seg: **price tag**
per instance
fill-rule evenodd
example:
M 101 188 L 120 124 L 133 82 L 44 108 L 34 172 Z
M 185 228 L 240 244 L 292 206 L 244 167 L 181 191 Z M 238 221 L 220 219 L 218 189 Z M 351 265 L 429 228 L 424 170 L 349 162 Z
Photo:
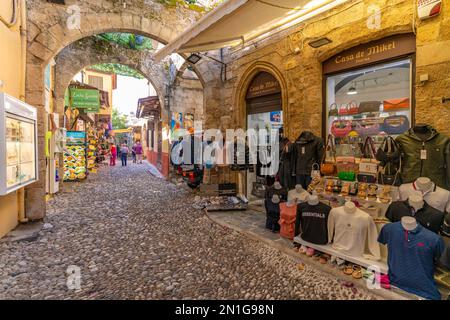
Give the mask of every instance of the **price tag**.
M 421 150 L 420 157 L 421 160 L 426 160 L 427 158 L 427 150 Z
M 305 147 L 302 147 L 301 152 L 303 155 L 306 153 Z

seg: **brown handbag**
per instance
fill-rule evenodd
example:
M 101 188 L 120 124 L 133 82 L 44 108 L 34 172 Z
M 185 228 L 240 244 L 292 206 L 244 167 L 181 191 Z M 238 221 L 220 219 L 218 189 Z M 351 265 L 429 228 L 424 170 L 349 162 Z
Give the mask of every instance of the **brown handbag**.
M 322 162 L 320 167 L 320 171 L 323 175 L 327 176 L 334 175 L 336 172 L 336 164 L 335 151 L 331 133 L 329 134 L 327 138 L 327 142 L 324 148 L 324 154 L 323 152 Z M 331 150 L 330 151 L 334 160 L 334 163 L 328 163 L 324 160 L 326 160 L 326 154 L 327 150 Z
M 364 101 L 360 103 L 359 108 L 360 113 L 377 112 L 381 111 L 380 110 L 381 101 Z
M 383 103 L 383 110 L 385 111 L 389 111 L 403 109 L 408 109 L 410 106 L 410 99 L 408 98 L 402 98 L 398 99 L 393 99 L 385 100 Z

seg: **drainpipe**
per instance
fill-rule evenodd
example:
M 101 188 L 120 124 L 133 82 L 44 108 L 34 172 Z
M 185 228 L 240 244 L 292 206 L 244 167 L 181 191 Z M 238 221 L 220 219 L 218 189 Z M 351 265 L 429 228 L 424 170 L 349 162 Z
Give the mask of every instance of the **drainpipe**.
M 26 62 L 27 40 L 26 17 L 26 0 L 21 0 L 19 9 L 20 11 L 20 25 L 21 47 L 21 70 L 20 95 L 20 99 L 24 101 L 25 100 L 26 72 Z M 25 188 L 20 188 L 17 193 L 18 207 L 18 214 L 19 222 L 22 223 L 28 222 L 25 212 Z
M 20 19 L 20 25 L 21 47 L 21 77 L 20 90 L 21 88 L 20 97 L 21 100 L 25 101 L 26 69 L 26 64 L 27 38 L 26 14 L 26 0 L 21 0 L 19 9 L 21 18 Z

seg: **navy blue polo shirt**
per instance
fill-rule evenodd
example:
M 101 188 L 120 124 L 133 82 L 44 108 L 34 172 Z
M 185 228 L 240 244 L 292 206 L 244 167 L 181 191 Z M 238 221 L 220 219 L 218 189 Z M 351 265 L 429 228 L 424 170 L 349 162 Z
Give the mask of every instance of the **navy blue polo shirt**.
M 427 299 L 440 300 L 441 296 L 434 281 L 435 265 L 441 256 L 445 246 L 443 240 L 440 236 L 425 228 L 419 224 L 414 230 L 410 231 L 405 230 L 400 222 L 385 224 L 381 231 L 378 240 L 379 242 L 388 246 L 388 255 L 389 277 L 391 284 L 401 289 Z

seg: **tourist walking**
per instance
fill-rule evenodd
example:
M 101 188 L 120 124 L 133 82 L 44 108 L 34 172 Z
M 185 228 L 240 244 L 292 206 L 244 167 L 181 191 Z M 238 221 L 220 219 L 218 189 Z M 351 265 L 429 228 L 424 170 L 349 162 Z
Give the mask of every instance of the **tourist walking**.
M 137 140 L 135 144 L 133 145 L 132 149 L 135 155 L 135 159 L 134 162 L 137 163 L 135 162 L 142 164 L 142 158 L 143 150 L 142 146 L 140 142 L 140 140 Z
M 113 144 L 111 144 L 110 149 L 110 166 L 114 166 L 116 165 L 117 149 L 115 145 Z
M 123 143 L 120 150 L 121 154 L 121 158 L 122 166 L 127 166 L 127 159 L 129 151 L 129 150 L 128 146 L 124 143 Z

